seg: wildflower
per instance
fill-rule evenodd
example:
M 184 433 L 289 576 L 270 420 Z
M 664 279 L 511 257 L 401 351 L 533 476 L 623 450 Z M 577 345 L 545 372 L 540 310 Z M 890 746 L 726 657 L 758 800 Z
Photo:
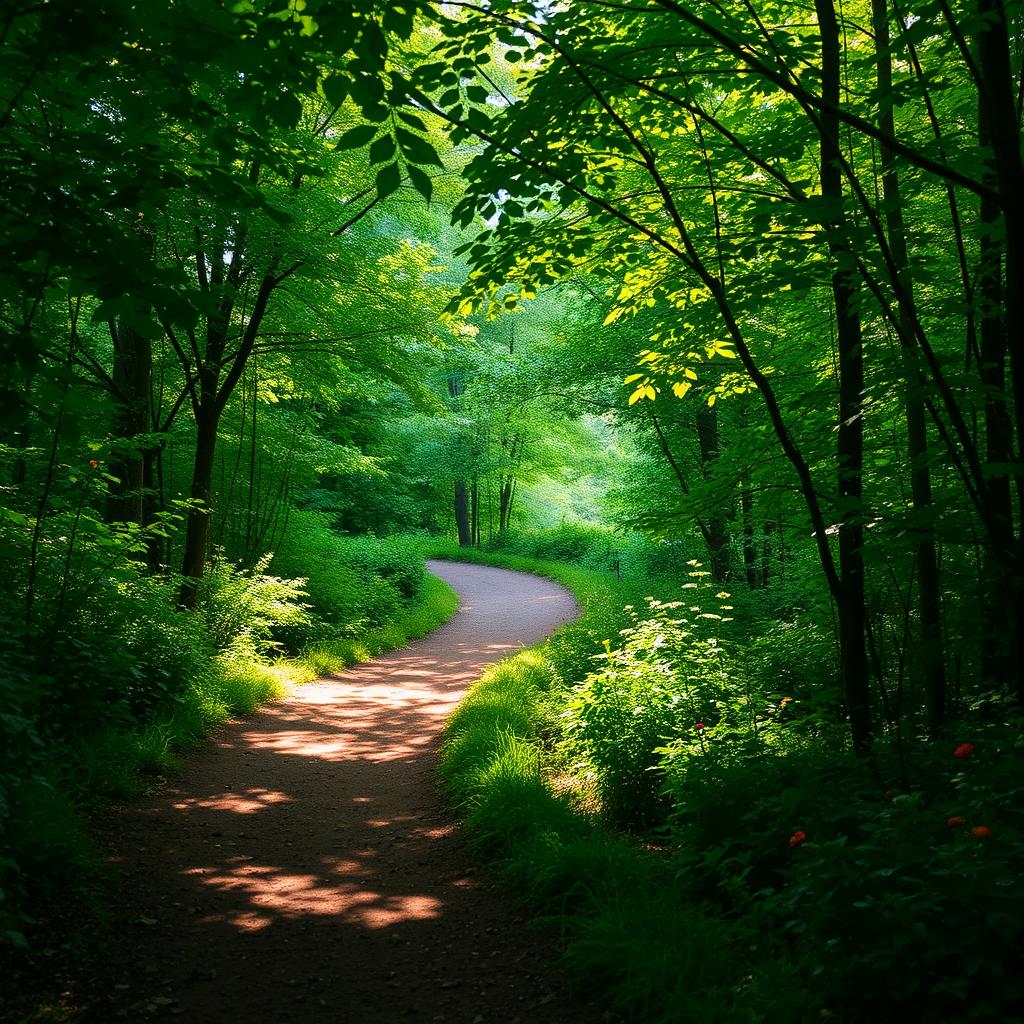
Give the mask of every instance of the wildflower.
M 891 800 L 896 796 L 895 791 L 887 790 L 883 795 L 886 800 Z
M 963 816 L 957 815 L 949 817 L 946 821 L 946 825 L 952 827 L 966 825 L 966 820 Z
M 953 756 L 960 759 L 969 757 L 975 752 L 975 746 L 970 743 L 960 743 L 953 752 Z
M 807 837 L 806 833 L 800 830 L 796 830 L 790 837 L 789 842 L 790 847 L 795 847 L 807 841 Z
M 99 464 L 97 459 L 92 459 L 88 461 L 91 468 L 97 468 Z
M 700 731 L 705 729 L 705 725 L 702 723 L 698 723 L 694 726 L 696 730 Z
M 980 825 L 971 829 L 971 835 L 977 838 L 983 838 L 990 837 L 992 834 L 991 830 L 988 826 Z
M 787 704 L 791 703 L 794 699 L 791 697 L 783 697 L 780 702 L 780 708 L 785 708 Z

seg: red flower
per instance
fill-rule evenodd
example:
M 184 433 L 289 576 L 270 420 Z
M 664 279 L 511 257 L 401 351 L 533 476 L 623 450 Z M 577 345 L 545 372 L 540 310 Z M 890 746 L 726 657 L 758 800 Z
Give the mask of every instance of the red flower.
M 975 750 L 975 746 L 970 743 L 962 743 L 957 746 L 952 755 L 957 758 L 966 758 L 972 755 Z
M 992 834 L 991 830 L 988 826 L 980 825 L 971 829 L 971 835 L 978 838 L 983 838 L 990 837 Z
M 790 837 L 789 842 L 790 847 L 795 847 L 807 841 L 807 837 L 806 833 L 800 830 L 796 830 Z
M 784 708 L 787 704 L 793 701 L 793 697 L 783 697 L 780 702 L 780 708 Z
M 97 468 L 99 464 L 97 460 L 96 459 L 93 459 L 89 460 L 89 466 L 92 468 Z
M 891 790 L 886 790 L 883 797 L 887 800 L 891 800 L 895 797 L 896 793 Z
M 702 723 L 698 723 L 695 725 L 695 729 L 699 731 L 705 729 L 705 725 Z
M 946 821 L 947 826 L 953 827 L 958 826 L 962 826 L 966 824 L 966 819 L 959 815 L 955 815 L 948 818 Z

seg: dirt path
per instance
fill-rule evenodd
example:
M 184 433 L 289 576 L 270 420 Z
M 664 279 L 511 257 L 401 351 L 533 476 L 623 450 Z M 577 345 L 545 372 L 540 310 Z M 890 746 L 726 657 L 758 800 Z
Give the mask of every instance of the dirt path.
M 430 566 L 459 592 L 463 605 L 452 621 L 426 638 L 371 663 L 300 688 L 293 696 L 226 728 L 190 760 L 186 772 L 158 794 L 117 811 L 111 845 L 124 879 L 122 948 L 113 950 L 102 997 L 86 1012 L 85 1021 L 138 1020 L 176 1016 L 187 1022 L 350 1024 L 415 1021 L 479 1024 L 571 1024 L 599 1019 L 595 1010 L 574 1003 L 549 961 L 552 953 L 508 898 L 480 879 L 443 803 L 434 772 L 442 722 L 486 664 L 537 640 L 577 613 L 571 595 L 550 581 L 494 568 L 439 562 Z

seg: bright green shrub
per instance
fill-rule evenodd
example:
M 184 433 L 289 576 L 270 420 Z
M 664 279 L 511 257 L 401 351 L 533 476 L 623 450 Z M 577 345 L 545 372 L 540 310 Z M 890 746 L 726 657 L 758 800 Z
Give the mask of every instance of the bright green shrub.
M 199 586 L 199 606 L 210 640 L 219 650 L 231 652 L 235 657 L 257 658 L 266 655 L 279 646 L 274 640 L 275 628 L 306 625 L 312 620 L 307 606 L 302 599 L 307 596 L 304 579 L 286 579 L 265 574 L 273 558 L 272 554 L 266 554 L 248 569 L 235 566 L 217 554 L 210 562 Z
M 303 578 L 309 602 L 317 617 L 303 628 L 293 628 L 280 633 L 290 648 L 298 648 L 343 634 L 352 635 L 383 624 L 419 594 L 425 578 L 424 556 L 415 541 L 409 538 L 344 537 L 332 532 L 327 515 L 308 511 L 295 511 L 290 519 L 289 528 L 274 558 L 272 568 L 283 576 Z
M 617 646 L 607 642 L 598 667 L 574 688 L 563 715 L 565 740 L 596 770 L 598 788 L 607 810 L 618 820 L 636 824 L 650 823 L 662 816 L 661 790 L 664 780 L 659 750 L 680 737 L 702 746 L 704 729 L 723 721 L 735 702 L 722 645 L 706 624 L 721 622 L 725 616 L 694 605 L 683 611 L 683 602 L 662 602 L 651 598 L 645 618 L 636 615 Z

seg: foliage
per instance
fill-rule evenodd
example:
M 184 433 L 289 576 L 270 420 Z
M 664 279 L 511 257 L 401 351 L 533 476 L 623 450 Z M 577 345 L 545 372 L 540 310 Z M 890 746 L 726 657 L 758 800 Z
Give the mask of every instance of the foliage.
M 200 591 L 200 606 L 209 637 L 217 649 L 235 656 L 254 658 L 267 655 L 274 647 L 273 628 L 303 625 L 311 621 L 306 607 L 301 600 L 309 595 L 303 588 L 306 580 L 282 578 L 265 574 L 274 556 L 270 552 L 258 560 L 251 569 L 241 570 L 220 557 L 214 557 L 204 576 Z
M 0 909 L 12 942 L 38 879 L 80 874 L 89 859 L 77 820 L 84 792 L 125 792 L 229 713 L 250 709 L 285 683 L 365 657 L 438 619 L 453 600 L 423 573 L 424 552 L 544 572 L 574 587 L 584 612 L 543 647 L 491 672 L 452 723 L 445 764 L 480 844 L 545 906 L 587 906 L 570 930 L 577 968 L 614 986 L 613 1008 L 644 1020 L 772 1020 L 1001 1019 L 1023 999 L 1001 952 L 1019 942 L 1012 878 L 1020 866 L 1018 711 L 1024 697 L 1022 521 L 1012 497 L 1024 488 L 1024 227 L 1019 6 L 864 3 L 570 4 L 173 3 L 158 10 L 126 0 L 51 0 L 5 13 L 0 48 L 0 516 L 0 884 L 13 894 Z M 949 739 L 970 730 L 977 749 L 949 767 Z M 711 575 L 707 593 L 682 589 L 695 560 Z M 610 822 L 637 830 L 649 850 L 600 831 Z M 939 983 L 894 970 L 911 953 Z M 727 616 L 708 594 L 733 594 Z
M 598 789 L 608 813 L 621 820 L 640 824 L 657 821 L 662 780 L 657 753 L 662 745 L 682 735 L 684 743 L 706 746 L 705 733 L 738 725 L 734 714 L 738 711 L 750 721 L 757 713 L 751 708 L 743 708 L 732 692 L 736 683 L 730 679 L 727 658 L 716 635 L 707 626 L 709 620 L 719 621 L 723 617 L 694 604 L 681 613 L 682 601 L 663 602 L 649 597 L 643 618 L 630 607 L 634 623 L 622 631 L 614 646 L 606 640 L 604 653 L 597 656 L 598 668 L 587 675 L 574 689 L 565 707 L 563 728 L 570 750 L 595 768 Z

